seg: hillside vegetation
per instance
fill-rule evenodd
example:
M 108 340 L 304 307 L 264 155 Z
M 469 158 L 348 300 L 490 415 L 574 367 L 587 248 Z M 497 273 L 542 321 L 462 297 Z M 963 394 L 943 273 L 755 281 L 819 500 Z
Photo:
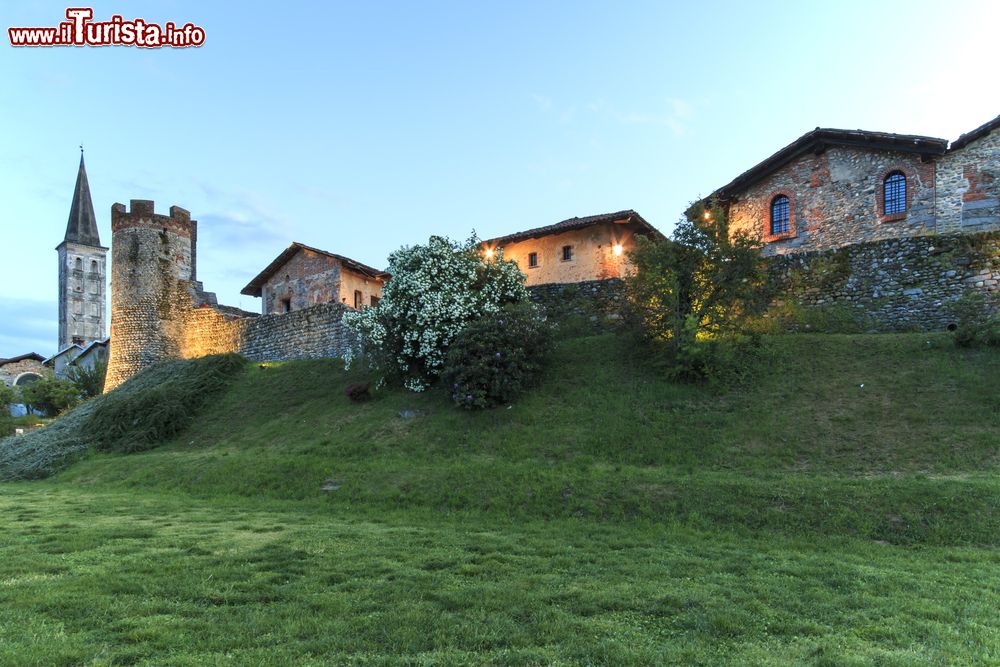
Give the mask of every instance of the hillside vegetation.
M 0 443 L 0 475 L 8 478 L 75 462 L 48 480 L 0 485 L 0 639 L 0 661 L 22 664 L 220 664 L 231 659 L 253 663 L 492 664 L 986 664 L 1000 659 L 998 551 L 1000 544 L 1000 352 L 956 349 L 946 336 L 909 334 L 869 336 L 800 335 L 769 338 L 754 382 L 726 391 L 667 382 L 625 340 L 609 335 L 560 341 L 542 385 L 514 405 L 481 412 L 456 411 L 441 392 L 378 391 L 369 403 L 349 402 L 346 385 L 365 379 L 365 370 L 327 361 L 232 365 L 214 391 L 185 409 L 193 421 L 169 437 L 130 448 L 127 419 L 110 447 L 84 428 L 108 396 L 61 420 L 60 442 L 80 444 L 61 460 L 42 439 Z M 119 416 L 155 386 L 162 392 L 200 366 L 193 362 L 149 371 L 114 393 Z M 24 466 L 47 446 L 46 466 Z

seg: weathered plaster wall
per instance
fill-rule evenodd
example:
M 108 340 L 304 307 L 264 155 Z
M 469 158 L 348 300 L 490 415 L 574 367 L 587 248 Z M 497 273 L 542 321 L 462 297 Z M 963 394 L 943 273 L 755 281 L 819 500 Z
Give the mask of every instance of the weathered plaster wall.
M 339 302 L 353 308 L 355 304 L 355 290 L 362 292 L 362 307 L 368 307 L 372 305 L 372 297 L 381 298 L 384 281 L 374 279 L 343 267 L 341 272 L 340 297 Z
M 918 156 L 906 153 L 833 147 L 820 154 L 800 157 L 740 194 L 730 207 L 730 224 L 733 231 L 743 230 L 768 242 L 764 251 L 766 255 L 834 248 L 849 244 L 934 233 L 935 167 L 933 162 L 921 162 Z M 897 168 L 906 174 L 908 206 L 906 216 L 900 220 L 889 220 L 881 214 L 883 177 Z M 792 231 L 785 237 L 773 237 L 770 233 L 770 208 L 772 200 L 781 193 L 790 199 Z
M 585 228 L 502 245 L 504 258 L 515 261 L 527 277 L 527 286 L 554 283 L 570 283 L 623 277 L 628 265 L 627 254 L 634 246 L 634 231 L 630 226 L 607 223 Z M 562 248 L 567 245 L 573 246 L 573 258 L 568 261 L 562 260 Z M 533 252 L 538 253 L 538 267 L 530 268 L 528 255 Z M 614 255 L 613 248 L 617 243 L 623 246 L 622 255 Z
M 937 204 L 936 208 L 937 228 L 939 233 L 982 231 L 1000 228 L 1000 128 L 978 139 L 959 149 L 949 152 L 940 159 L 937 166 Z

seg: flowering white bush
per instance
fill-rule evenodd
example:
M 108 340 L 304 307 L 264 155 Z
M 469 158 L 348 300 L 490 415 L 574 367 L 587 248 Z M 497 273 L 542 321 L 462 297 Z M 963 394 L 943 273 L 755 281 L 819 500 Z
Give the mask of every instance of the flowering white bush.
M 513 261 L 505 261 L 500 251 L 488 260 L 479 254 L 480 243 L 474 235 L 464 243 L 457 243 L 444 237 L 432 236 L 427 244 L 402 248 L 390 255 L 388 270 L 392 277 L 386 284 L 377 306 L 344 315 L 344 323 L 357 334 L 366 355 L 385 372 L 399 377 L 405 387 L 413 391 L 423 391 L 436 378 L 444 364 L 449 344 L 469 322 L 484 315 L 498 312 L 504 304 L 528 300 L 528 293 L 524 285 L 525 277 Z

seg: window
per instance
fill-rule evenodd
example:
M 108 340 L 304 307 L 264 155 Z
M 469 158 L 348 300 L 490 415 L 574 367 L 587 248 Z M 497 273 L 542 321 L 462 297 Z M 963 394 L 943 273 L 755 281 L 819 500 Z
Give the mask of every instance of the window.
M 75 262 L 74 267 L 76 271 L 82 271 L 82 259 L 78 257 L 76 259 L 75 257 Z
M 906 213 L 906 176 L 900 171 L 893 171 L 885 177 L 883 184 L 884 204 L 884 214 L 887 216 Z
M 291 312 L 291 297 L 281 298 L 279 312 L 282 313 L 287 313 Z
M 370 298 L 370 305 L 373 307 L 377 306 L 380 300 L 380 298 L 376 296 L 372 295 Z
M 528 264 L 529 268 L 534 268 L 538 267 L 538 252 L 533 252 L 528 254 Z
M 363 295 L 360 290 L 354 290 L 354 308 L 359 310 L 363 307 L 364 303 Z
M 783 195 L 778 195 L 773 199 L 771 204 L 770 227 L 771 235 L 775 235 L 786 234 L 790 232 L 790 208 L 788 196 Z
M 97 273 L 98 271 L 98 265 L 96 261 L 97 260 L 92 260 L 90 265 L 90 269 L 91 273 Z
M 571 261 L 573 258 L 573 245 L 566 245 L 562 247 L 562 261 Z

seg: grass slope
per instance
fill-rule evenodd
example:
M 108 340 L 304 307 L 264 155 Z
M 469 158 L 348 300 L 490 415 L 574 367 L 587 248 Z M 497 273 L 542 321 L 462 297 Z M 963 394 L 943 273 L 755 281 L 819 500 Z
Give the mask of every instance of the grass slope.
M 439 395 L 387 392 L 363 405 L 349 403 L 342 390 L 362 372 L 345 373 L 332 361 L 247 367 L 191 427 L 156 449 L 130 455 L 92 454 L 47 481 L 0 485 L 0 661 L 4 664 L 701 664 L 832 665 L 989 664 L 1000 662 L 1000 551 L 1000 481 L 996 478 L 1000 440 L 1000 353 L 954 349 L 943 336 L 781 336 L 769 340 L 766 367 L 752 386 L 721 394 L 663 381 L 619 339 L 605 335 L 561 342 L 544 385 L 511 408 L 481 413 L 457 412 Z

